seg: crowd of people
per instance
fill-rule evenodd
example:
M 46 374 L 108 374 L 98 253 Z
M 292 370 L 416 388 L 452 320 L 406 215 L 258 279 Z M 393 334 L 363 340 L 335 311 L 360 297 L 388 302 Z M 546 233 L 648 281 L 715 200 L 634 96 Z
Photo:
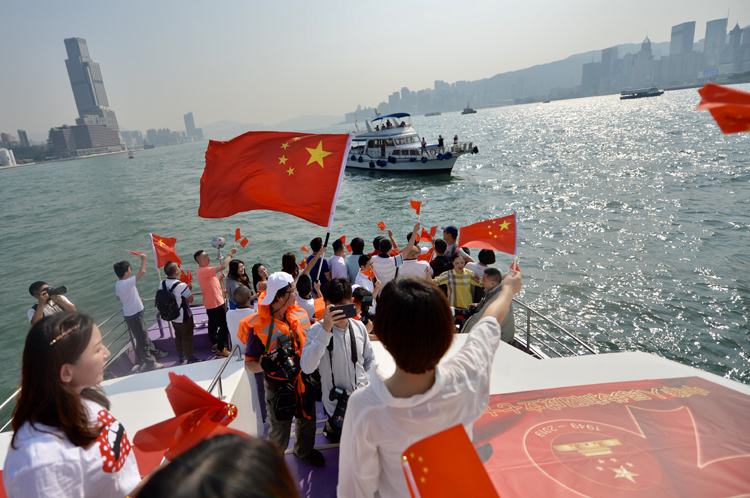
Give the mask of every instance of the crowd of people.
M 496 267 L 494 251 L 480 250 L 475 261 L 468 250 L 457 246 L 458 228 L 449 225 L 427 247 L 419 239 L 420 223 L 408 233 L 402 250 L 390 229 L 373 240 L 373 251 L 366 252 L 364 238 L 351 239 L 349 255 L 343 239 L 334 240 L 330 258 L 321 238 L 310 240 L 310 253 L 299 266 L 293 252 L 283 254 L 278 263 L 265 262 L 281 270 L 269 273 L 264 264 L 254 263 L 249 276 L 244 262 L 234 258 L 236 248 L 214 266 L 205 251 L 196 251 L 197 277 L 208 318 L 208 334 L 216 357 L 228 356 L 232 337 L 245 344 L 245 370 L 254 374 L 261 416 L 268 430 L 267 442 L 226 435 L 205 441 L 142 480 L 126 432 L 109 411 L 109 402 L 99 386 L 109 353 L 94 322 L 64 297 L 65 290 L 37 281 L 28 290 L 38 302 L 28 311 L 31 327 L 24 348 L 21 389 L 13 419 L 14 438 L 6 460 L 3 476 L 8 496 L 69 496 L 101 496 L 236 496 L 230 493 L 249 485 L 269 496 L 299 496 L 282 457 L 295 423 L 294 456 L 315 466 L 325 466 L 325 456 L 314 447 L 317 420 L 315 404 L 321 400 L 326 418 L 324 433 L 332 443 L 340 443 L 338 495 L 348 497 L 410 496 L 401 466 L 401 454 L 414 442 L 461 422 L 471 437 L 472 425 L 488 404 L 491 364 L 500 341 L 513 342 L 512 297 L 522 289 L 520 272 L 501 273 Z M 202 361 L 193 354 L 193 287 L 177 262 L 168 262 L 156 299 L 162 317 L 172 323 L 179 363 Z M 116 295 L 134 339 L 138 371 L 164 367 L 158 360 L 167 355 L 148 339 L 140 296 L 136 284 L 146 272 L 146 254 L 139 254 L 141 264 L 136 274 L 126 260 L 115 264 Z M 396 373 L 386 378 L 377 371 L 372 342 L 380 341 L 396 362 Z M 457 332 L 470 332 L 458 354 L 441 362 Z M 230 462 L 225 456 L 229 448 L 238 456 Z

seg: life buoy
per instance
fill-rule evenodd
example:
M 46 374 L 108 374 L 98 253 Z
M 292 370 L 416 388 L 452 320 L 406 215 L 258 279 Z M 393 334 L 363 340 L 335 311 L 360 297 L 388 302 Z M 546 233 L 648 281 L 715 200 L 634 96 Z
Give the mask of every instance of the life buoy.
M 438 160 L 442 160 L 444 158 L 443 154 L 438 154 L 437 157 Z
M 397 161 L 395 157 L 391 156 L 388 158 L 388 162 L 393 163 L 391 164 L 395 164 Z
M 423 164 L 427 162 L 427 158 L 423 157 L 422 156 L 421 161 Z
M 361 155 L 360 155 L 358 159 L 358 162 L 361 163 L 363 162 L 363 159 Z
M 382 167 L 386 166 L 387 162 L 381 159 L 379 160 L 378 160 L 376 164 L 381 167 Z
M 436 149 L 431 149 L 430 151 L 429 149 L 429 153 L 431 156 L 435 156 L 437 153 Z
M 410 157 L 410 162 L 414 162 L 416 161 L 416 157 Z
M 369 167 L 371 168 L 375 168 L 375 163 L 372 161 L 369 162 Z
M 351 159 L 352 161 L 356 160 L 356 156 L 353 154 L 352 153 Z
M 452 153 L 450 152 L 448 152 L 444 154 L 444 159 L 450 159 L 452 157 Z

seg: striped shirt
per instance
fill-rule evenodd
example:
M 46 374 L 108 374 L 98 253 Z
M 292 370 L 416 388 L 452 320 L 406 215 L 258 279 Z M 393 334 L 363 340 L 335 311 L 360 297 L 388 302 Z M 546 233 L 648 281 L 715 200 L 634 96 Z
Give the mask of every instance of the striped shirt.
M 481 281 L 475 279 L 475 275 L 471 270 L 465 269 L 462 274 L 456 274 L 455 270 L 442 273 L 435 278 L 435 282 L 439 285 L 447 285 L 448 297 L 450 303 L 453 307 L 466 309 L 472 301 L 472 295 L 470 286 L 482 287 Z

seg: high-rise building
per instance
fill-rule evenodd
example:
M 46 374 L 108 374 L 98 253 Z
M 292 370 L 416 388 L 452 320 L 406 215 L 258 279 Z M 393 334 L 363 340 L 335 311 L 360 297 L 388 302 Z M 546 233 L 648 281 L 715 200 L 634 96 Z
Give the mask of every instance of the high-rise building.
M 196 131 L 193 114 L 194 113 L 190 112 L 184 115 L 184 120 L 186 129 L 186 133 L 188 137 L 193 137 L 195 134 L 195 129 Z
M 695 21 L 690 21 L 672 27 L 670 45 L 670 56 L 675 55 L 682 55 L 690 53 L 693 51 L 693 47 L 695 32 Z
M 706 24 L 706 30 L 704 46 L 704 53 L 711 53 L 720 52 L 724 47 L 726 43 L 728 19 L 726 18 L 709 21 Z
M 79 116 L 76 121 L 78 125 L 99 125 L 103 124 L 115 130 L 119 130 L 118 124 L 114 111 L 110 109 L 99 64 L 92 61 L 89 55 L 87 44 L 85 39 L 75 37 L 64 40 L 68 57 L 65 61 Z
M 26 131 L 22 130 L 18 129 L 20 130 L 17 130 L 19 136 L 19 140 L 22 147 L 30 147 L 30 143 L 28 139 Z

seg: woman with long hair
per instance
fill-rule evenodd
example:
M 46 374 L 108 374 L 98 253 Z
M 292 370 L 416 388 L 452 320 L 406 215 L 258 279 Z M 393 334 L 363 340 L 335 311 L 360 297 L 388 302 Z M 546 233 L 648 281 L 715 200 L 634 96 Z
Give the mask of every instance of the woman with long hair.
M 35 324 L 28 333 L 22 357 L 21 389 L 13 415 L 12 425 L 14 433 L 4 466 L 3 477 L 6 493 L 11 498 L 36 497 L 122 497 L 128 495 L 141 480 L 134 454 L 124 428 L 108 411 L 109 403 L 99 384 L 103 379 L 103 369 L 110 352 L 103 344 L 101 333 L 91 317 L 81 313 L 59 313 L 44 318 Z
M 268 277 L 268 273 L 264 265 L 260 263 L 256 263 L 252 268 L 252 272 L 253 288 L 255 292 L 259 293 L 265 290 Z
M 234 292 L 241 284 L 247 287 L 252 291 L 254 287 L 246 273 L 244 261 L 237 259 L 229 262 L 227 281 L 227 296 L 229 303 L 229 307 L 233 310 L 237 308 L 237 302 L 234 296 Z M 254 293 L 251 297 L 251 301 L 258 297 Z
M 296 260 L 295 254 L 291 252 L 285 253 L 282 257 L 282 267 L 280 270 L 291 275 L 296 283 L 300 275 L 308 275 L 310 271 L 317 263 L 320 258 L 322 258 L 327 250 L 327 246 L 323 246 L 320 250 L 310 262 L 306 264 L 304 270 L 301 272 Z
M 420 440 L 458 424 L 463 424 L 471 439 L 473 424 L 483 413 L 489 401 L 490 373 L 495 353 L 501 340 L 500 324 L 506 315 L 512 298 L 522 287 L 521 274 L 512 271 L 504 278 L 502 289 L 496 299 L 485 307 L 482 318 L 467 336 L 465 343 L 452 357 L 442 360 L 451 345 L 455 331 L 451 309 L 445 294 L 433 283 L 421 278 L 399 277 L 387 283 L 378 300 L 374 332 L 396 364 L 395 372 L 388 378 L 377 372 L 370 373 L 370 385 L 356 390 L 349 399 L 340 443 L 338 495 L 350 497 L 393 496 L 410 496 L 400 457 L 408 447 Z

